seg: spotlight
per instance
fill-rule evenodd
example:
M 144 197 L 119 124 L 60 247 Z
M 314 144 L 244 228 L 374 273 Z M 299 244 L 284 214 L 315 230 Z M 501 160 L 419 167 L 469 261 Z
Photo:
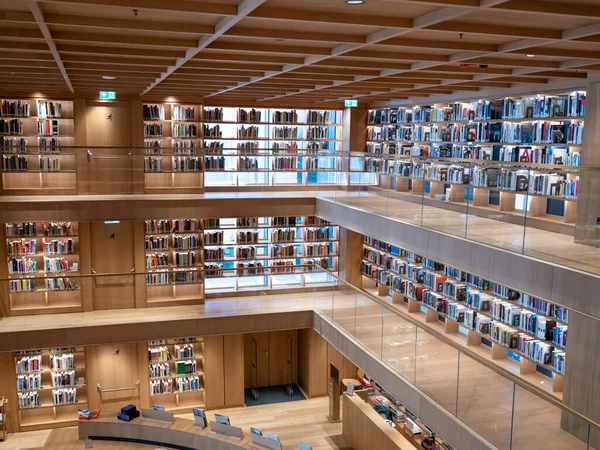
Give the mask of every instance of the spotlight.
M 113 80 L 117 78 L 115 76 L 111 76 L 103 75 L 102 78 L 106 80 Z
M 364 4 L 364 0 L 346 0 L 346 3 L 349 5 L 359 5 Z

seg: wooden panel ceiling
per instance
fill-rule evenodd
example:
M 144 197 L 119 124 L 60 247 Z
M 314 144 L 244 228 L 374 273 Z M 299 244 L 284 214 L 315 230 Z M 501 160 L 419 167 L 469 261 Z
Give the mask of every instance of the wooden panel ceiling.
M 0 60 L 3 91 L 47 93 L 51 95 L 96 95 L 98 90 L 114 90 L 121 96 L 157 97 L 170 95 L 204 97 L 208 104 L 233 101 L 270 103 L 284 101 L 290 104 L 334 103 L 351 96 L 369 103 L 460 93 L 475 95 L 487 89 L 510 89 L 534 86 L 542 90 L 557 83 L 578 87 L 585 85 L 586 71 L 600 69 L 600 3 L 595 0 L 366 0 L 362 5 L 349 5 L 343 0 L 208 0 L 42 0 L 35 2 L 0 0 Z

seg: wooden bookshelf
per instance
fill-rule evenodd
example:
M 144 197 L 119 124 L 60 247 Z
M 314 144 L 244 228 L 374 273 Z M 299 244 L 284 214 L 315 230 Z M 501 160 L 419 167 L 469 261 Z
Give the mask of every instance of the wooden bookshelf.
M 179 192 L 201 192 L 203 188 L 202 125 L 202 106 L 197 104 L 153 103 L 145 103 L 142 110 L 144 141 L 144 183 L 145 189 L 152 192 L 165 191 L 171 192 L 174 188 Z
M 258 290 L 294 289 L 311 288 L 329 285 L 326 281 L 326 275 L 308 266 L 312 264 L 317 264 L 331 271 L 337 272 L 339 265 L 339 227 L 314 216 L 305 217 L 253 217 L 206 219 L 204 225 L 204 256 L 207 294 L 215 294 L 229 292 L 250 292 Z
M 263 108 L 225 107 L 204 107 L 204 130 L 206 186 L 214 188 L 228 186 L 324 186 L 338 184 L 342 178 L 340 152 L 343 134 L 341 110 L 284 110 Z
M 163 220 L 145 220 L 146 262 L 146 281 L 147 303 L 149 307 L 191 304 L 202 304 L 204 300 L 204 273 L 200 270 L 203 266 L 203 221 L 199 219 L 167 219 Z
M 148 341 L 148 361 L 150 398 L 151 404 L 159 404 L 165 407 L 165 410 L 176 413 L 189 411 L 193 407 L 205 407 L 205 362 L 204 339 L 194 337 L 188 338 Z
M 79 278 L 69 275 L 79 275 L 79 266 L 80 262 L 79 247 L 78 222 L 30 222 L 28 223 L 8 223 L 4 225 L 6 259 L 8 268 L 10 308 L 11 315 L 23 315 L 74 312 L 82 311 L 81 285 Z
M 29 431 L 63 426 L 76 425 L 78 418 L 77 409 L 88 407 L 88 388 L 86 381 L 85 352 L 83 348 L 69 348 L 34 350 L 14 353 L 14 360 L 17 374 L 16 385 L 18 404 L 18 423 L 21 431 Z M 54 394 L 68 389 L 73 397 L 65 396 L 57 401 Z M 39 364 L 34 367 L 32 362 L 28 366 L 22 361 L 26 358 L 38 358 Z
M 45 192 L 52 191 L 59 193 L 66 193 L 77 190 L 76 160 L 74 152 L 69 148 L 74 146 L 74 108 L 72 100 L 24 99 L 2 98 L 1 102 L 0 117 L 0 150 L 2 158 L 2 184 L 4 190 L 13 194 L 35 194 L 41 190 Z
M 488 358 L 513 362 L 518 365 L 518 373 L 525 376 L 533 375 L 551 378 L 551 391 L 555 393 L 562 392 L 566 356 L 566 345 L 557 345 L 553 341 L 540 338 L 533 331 L 512 322 L 494 308 L 493 301 L 499 307 L 513 308 L 519 320 L 521 311 L 536 314 L 539 319 L 556 321 L 556 327 L 564 327 L 565 339 L 569 311 L 552 303 L 483 279 L 450 266 L 444 265 L 406 250 L 365 236 L 363 246 L 363 260 L 362 264 L 363 288 L 375 284 L 378 296 L 391 296 L 391 302 L 406 309 L 408 313 L 422 316 L 425 324 L 435 324 L 443 329 L 445 333 L 464 337 L 458 340 L 465 345 L 489 348 L 491 352 L 483 352 Z M 494 323 L 513 330 L 516 334 L 549 346 L 550 363 L 538 361 L 516 348 L 493 337 L 488 329 L 470 325 L 465 311 L 474 312 L 477 317 L 488 319 L 488 328 Z M 446 282 L 451 286 L 457 286 L 464 290 L 465 298 L 454 296 L 446 290 L 446 285 L 439 289 L 441 282 Z M 487 308 L 470 301 L 468 293 L 477 294 L 489 303 Z M 437 280 L 432 284 L 427 280 L 427 275 Z
M 497 98 L 479 101 L 396 108 L 369 111 L 366 133 L 368 159 L 364 159 L 364 170 L 393 176 L 391 183 L 386 177 L 381 177 L 380 184 L 397 192 L 423 195 L 434 200 L 475 206 L 492 211 L 496 209 L 519 216 L 522 212 L 517 210 L 515 194 L 528 195 L 529 207 L 528 217 L 536 219 L 530 225 L 535 226 L 542 220 L 574 226 L 576 219 L 576 204 L 579 188 L 578 167 L 581 163 L 581 155 L 585 107 L 585 92 L 572 92 L 516 98 Z M 515 171 L 526 177 L 526 183 L 519 189 L 494 189 L 476 181 L 476 175 L 495 163 L 505 165 L 501 172 Z M 534 188 L 536 181 L 545 176 L 549 181 L 546 188 Z M 442 167 L 449 178 L 430 176 L 432 171 L 437 173 L 436 167 Z M 464 173 L 464 180 L 451 182 L 452 174 Z

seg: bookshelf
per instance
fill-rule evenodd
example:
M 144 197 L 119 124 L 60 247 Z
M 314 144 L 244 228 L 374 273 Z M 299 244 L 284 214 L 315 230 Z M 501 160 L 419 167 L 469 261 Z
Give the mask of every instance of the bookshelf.
M 376 283 L 378 296 L 392 296 L 392 302 L 405 308 L 411 313 L 424 316 L 425 323 L 443 324 L 444 333 L 462 335 L 460 342 L 470 346 L 478 345 L 491 350 L 483 354 L 493 359 L 503 359 L 518 364 L 518 374 L 526 376 L 539 373 L 550 379 L 552 392 L 562 392 L 566 355 L 568 309 L 523 292 L 520 292 L 477 276 L 381 241 L 365 236 L 363 243 L 362 273 L 364 286 Z
M 206 219 L 204 226 L 204 258 L 207 294 L 216 294 L 226 292 L 243 292 L 265 290 L 312 288 L 326 285 L 327 275 L 310 267 L 296 267 L 311 264 L 317 264 L 335 273 L 338 269 L 339 251 L 339 227 L 315 216 L 293 217 L 251 217 Z
M 536 95 L 519 98 L 505 98 L 432 105 L 371 110 L 368 115 L 366 155 L 362 169 L 371 172 L 381 172 L 392 177 L 392 181 L 383 179 L 385 185 L 399 193 L 424 195 L 432 200 L 472 206 L 491 211 L 499 211 L 522 217 L 527 212 L 528 217 L 575 226 L 576 218 L 576 203 L 579 192 L 579 177 L 577 167 L 581 165 L 585 109 L 585 92 L 571 92 L 552 95 Z
M 202 106 L 197 104 L 155 103 L 143 104 L 144 162 L 144 184 L 146 190 L 169 190 L 173 189 L 197 191 L 203 189 L 202 126 Z
M 148 306 L 165 306 L 203 303 L 204 273 L 200 270 L 203 266 L 203 223 L 201 219 L 186 218 L 182 219 L 145 220 L 145 259 L 147 300 Z
M 79 275 L 79 227 L 77 222 L 26 222 L 22 223 L 5 223 L 5 243 L 9 282 L 10 311 L 12 315 L 22 315 L 81 311 L 82 305 L 80 279 L 69 275 Z
M 33 350 L 14 353 L 14 359 L 16 370 L 16 384 L 20 430 L 27 431 L 57 426 L 76 425 L 78 418 L 77 409 L 88 406 L 88 387 L 86 383 L 85 353 L 83 348 L 56 348 L 54 349 Z
M 288 110 L 234 107 L 205 107 L 203 129 L 204 133 L 206 186 L 214 187 L 233 186 L 279 186 L 283 185 L 304 186 L 331 185 L 339 183 L 343 177 L 341 171 L 341 156 L 335 152 L 341 150 L 342 136 L 342 110 Z
M 2 182 L 4 190 L 13 193 L 29 193 L 41 190 L 72 191 L 77 189 L 76 160 L 75 154 L 71 148 L 74 144 L 74 113 L 73 100 L 25 99 L 2 98 L 0 106 L 0 150 L 2 154 Z
M 201 338 L 191 337 L 175 339 L 148 341 L 148 362 L 150 399 L 152 404 L 159 404 L 164 406 L 165 410 L 177 413 L 187 411 L 193 407 L 205 407 L 204 340 Z

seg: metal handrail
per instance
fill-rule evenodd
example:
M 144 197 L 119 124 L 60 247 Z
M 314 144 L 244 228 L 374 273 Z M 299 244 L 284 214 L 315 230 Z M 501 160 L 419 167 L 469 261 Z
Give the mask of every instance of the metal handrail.
M 91 150 L 87 149 L 87 155 L 88 161 L 95 160 L 116 160 L 129 159 L 133 156 L 133 151 L 129 151 L 125 156 L 121 155 L 98 156 L 94 156 Z
M 121 391 L 139 389 L 140 387 L 140 380 L 137 380 L 136 384 L 134 386 L 130 387 L 119 388 L 107 389 L 103 389 L 99 382 L 97 385 L 97 389 L 100 394 L 104 393 L 117 392 Z

